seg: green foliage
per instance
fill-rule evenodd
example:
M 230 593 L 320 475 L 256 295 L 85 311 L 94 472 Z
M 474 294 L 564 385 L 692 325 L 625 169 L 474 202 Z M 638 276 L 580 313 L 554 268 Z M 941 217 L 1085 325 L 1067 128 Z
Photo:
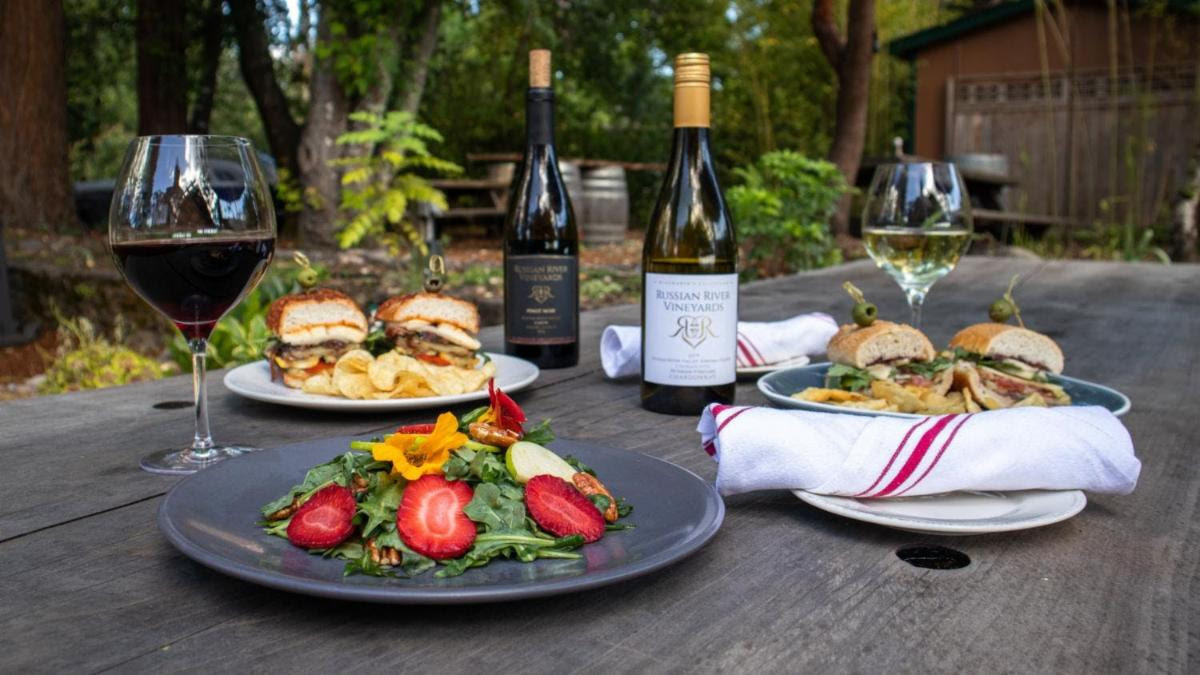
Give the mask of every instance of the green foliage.
M 302 290 L 295 278 L 301 267 L 292 263 L 275 261 L 258 286 L 253 290 L 227 315 L 218 322 L 209 338 L 206 353 L 208 369 L 217 369 L 252 362 L 262 358 L 262 351 L 271 336 L 266 323 L 266 317 L 270 304 L 279 297 Z M 191 352 L 186 339 L 177 332 L 169 346 L 170 357 L 183 370 L 191 370 Z M 328 270 L 320 265 L 314 265 L 320 281 L 328 277 Z
M 421 233 L 408 216 L 410 204 L 423 203 L 442 209 L 447 209 L 446 197 L 423 177 L 421 172 L 451 175 L 461 173 L 461 166 L 433 156 L 428 147 L 429 142 L 440 142 L 443 138 L 435 129 L 417 121 L 411 113 L 393 110 L 383 115 L 361 112 L 350 116 L 360 127 L 339 137 L 338 144 L 363 146 L 364 151 L 334 161 L 343 171 L 339 211 L 347 218 L 338 235 L 338 244 L 344 248 L 355 246 L 370 236 L 379 239 L 397 253 L 409 247 L 427 255 L 427 248 Z
M 99 336 L 91 322 L 87 318 L 67 319 L 55 309 L 55 317 L 59 325 L 58 332 L 59 345 L 54 355 L 44 354 L 47 362 L 44 381 L 39 385 L 39 393 L 52 394 L 122 385 L 140 381 L 157 379 L 174 370 L 170 364 L 163 364 Z
M 726 195 L 746 259 L 743 270 L 746 277 L 771 276 L 833 265 L 841 262 L 841 254 L 830 232 L 829 224 L 841 197 L 851 191 L 835 165 L 822 160 L 814 160 L 792 151 L 777 151 L 763 155 L 756 164 L 734 170 L 744 183 L 727 190 Z

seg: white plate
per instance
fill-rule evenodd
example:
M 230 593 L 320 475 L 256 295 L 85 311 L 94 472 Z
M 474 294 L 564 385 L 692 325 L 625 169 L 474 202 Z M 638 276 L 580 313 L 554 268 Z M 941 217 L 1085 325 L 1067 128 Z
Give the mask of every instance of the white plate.
M 475 400 L 485 400 L 489 397 L 486 388 L 461 395 L 381 400 L 353 400 L 337 397 L 305 393 L 271 380 L 269 367 L 265 359 L 234 368 L 225 374 L 224 383 L 231 391 L 250 399 L 302 408 L 359 412 L 393 411 L 442 407 Z M 509 394 L 519 390 L 536 381 L 540 371 L 533 363 L 511 356 L 487 352 L 496 366 L 495 380 L 498 387 Z
M 786 361 L 761 366 L 739 367 L 736 370 L 737 375 L 756 375 L 769 373 L 784 368 L 802 366 L 808 364 L 810 360 L 808 356 L 802 355 Z
M 943 535 L 967 535 L 993 533 L 1034 528 L 1062 521 L 1080 512 L 1086 504 L 1084 493 L 1078 490 L 1054 491 L 1035 490 L 1006 492 L 958 492 L 918 497 L 887 499 L 863 499 L 815 494 L 795 489 L 794 494 L 803 501 L 825 511 L 853 519 L 917 533 Z

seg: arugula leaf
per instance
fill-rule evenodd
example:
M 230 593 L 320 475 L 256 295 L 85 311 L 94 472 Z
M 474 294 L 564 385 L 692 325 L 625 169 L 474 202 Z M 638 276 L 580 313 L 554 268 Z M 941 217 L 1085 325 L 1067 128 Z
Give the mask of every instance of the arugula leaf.
M 505 530 L 518 530 L 523 527 L 526 515 L 525 505 L 522 501 L 506 496 L 497 485 L 490 483 L 482 483 L 475 490 L 473 498 L 462 510 L 473 521 L 485 525 L 488 531 Z
M 958 360 L 964 360 L 972 362 L 979 366 L 991 368 L 1012 374 L 1018 374 L 1021 369 L 1017 366 L 993 359 L 984 355 L 969 351 L 961 347 L 954 348 L 954 358 Z
M 562 458 L 578 472 L 587 473 L 594 477 L 598 477 L 594 470 L 577 458 L 571 455 L 568 455 Z
M 612 501 L 607 495 L 596 493 L 598 494 L 587 495 L 588 499 L 592 502 L 601 513 L 604 513 L 612 503 Z
M 545 446 L 554 440 L 555 436 L 550 427 L 550 419 L 544 419 L 537 425 L 531 429 L 526 431 L 520 440 Z
M 386 335 L 386 332 L 381 328 L 376 328 L 370 332 L 364 341 L 364 348 L 374 356 L 378 357 L 395 349 L 394 341 Z
M 496 483 L 511 482 L 512 478 L 505 465 L 496 454 L 485 452 L 478 452 L 469 463 L 470 474 L 484 483 Z
M 953 366 L 953 359 L 940 355 L 931 361 L 914 361 L 898 367 L 901 371 L 918 375 L 932 379 L 939 373 Z
M 367 516 L 366 522 L 361 529 L 361 536 L 368 539 L 375 535 L 375 530 L 380 527 L 383 523 L 395 521 L 397 510 L 401 500 L 404 485 L 402 481 L 394 479 L 385 472 L 378 472 L 374 475 L 377 482 L 368 492 L 367 498 L 358 504 L 358 513 Z
M 633 529 L 637 526 L 631 523 L 610 523 L 606 524 L 605 531 L 607 532 L 620 531 Z
M 828 369 L 825 379 L 826 387 L 851 391 L 857 391 L 869 388 L 873 376 L 865 370 L 842 364 L 834 364 Z

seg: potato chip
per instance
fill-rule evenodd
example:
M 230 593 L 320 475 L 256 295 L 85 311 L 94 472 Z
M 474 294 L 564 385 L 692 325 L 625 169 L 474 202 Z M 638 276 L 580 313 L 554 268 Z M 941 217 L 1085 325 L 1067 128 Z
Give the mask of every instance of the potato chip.
M 897 411 L 896 407 L 890 404 L 884 399 L 873 398 L 862 401 L 848 401 L 838 404 L 846 407 L 860 409 L 880 411 Z
M 390 392 L 397 388 L 397 378 L 406 370 L 405 365 L 400 359 L 400 355 L 393 351 L 382 355 L 369 364 L 366 371 L 373 386 L 378 390 L 385 392 Z
M 335 365 L 334 372 L 357 373 L 365 374 L 374 358 L 370 353 L 364 350 L 352 350 L 340 357 Z
M 838 389 L 831 389 L 815 387 L 809 387 L 801 392 L 792 394 L 792 398 L 814 402 L 827 402 L 832 403 L 855 402 L 860 402 L 867 401 L 868 397 L 862 394 Z
M 872 394 L 877 398 L 885 399 L 888 403 L 895 405 L 898 411 L 911 413 L 925 409 L 920 397 L 921 388 L 913 387 L 904 387 L 894 382 L 882 380 L 873 380 L 871 384 Z
M 340 395 L 340 393 L 333 384 L 330 373 L 321 373 L 307 378 L 302 385 L 302 391 L 306 393 L 324 395 Z

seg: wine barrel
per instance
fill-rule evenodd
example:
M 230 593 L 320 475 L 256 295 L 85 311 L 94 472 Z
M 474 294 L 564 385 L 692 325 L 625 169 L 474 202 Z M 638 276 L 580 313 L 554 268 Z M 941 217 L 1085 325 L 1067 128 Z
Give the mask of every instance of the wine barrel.
M 618 166 L 609 166 L 590 170 L 583 178 L 582 238 L 584 243 L 590 245 L 618 243 L 624 240 L 629 221 L 629 197 L 624 169 Z
M 579 220 L 581 206 L 584 195 L 582 189 L 582 178 L 580 168 L 578 164 L 563 161 L 559 160 L 559 167 L 560 173 L 572 204 L 577 221 Z

